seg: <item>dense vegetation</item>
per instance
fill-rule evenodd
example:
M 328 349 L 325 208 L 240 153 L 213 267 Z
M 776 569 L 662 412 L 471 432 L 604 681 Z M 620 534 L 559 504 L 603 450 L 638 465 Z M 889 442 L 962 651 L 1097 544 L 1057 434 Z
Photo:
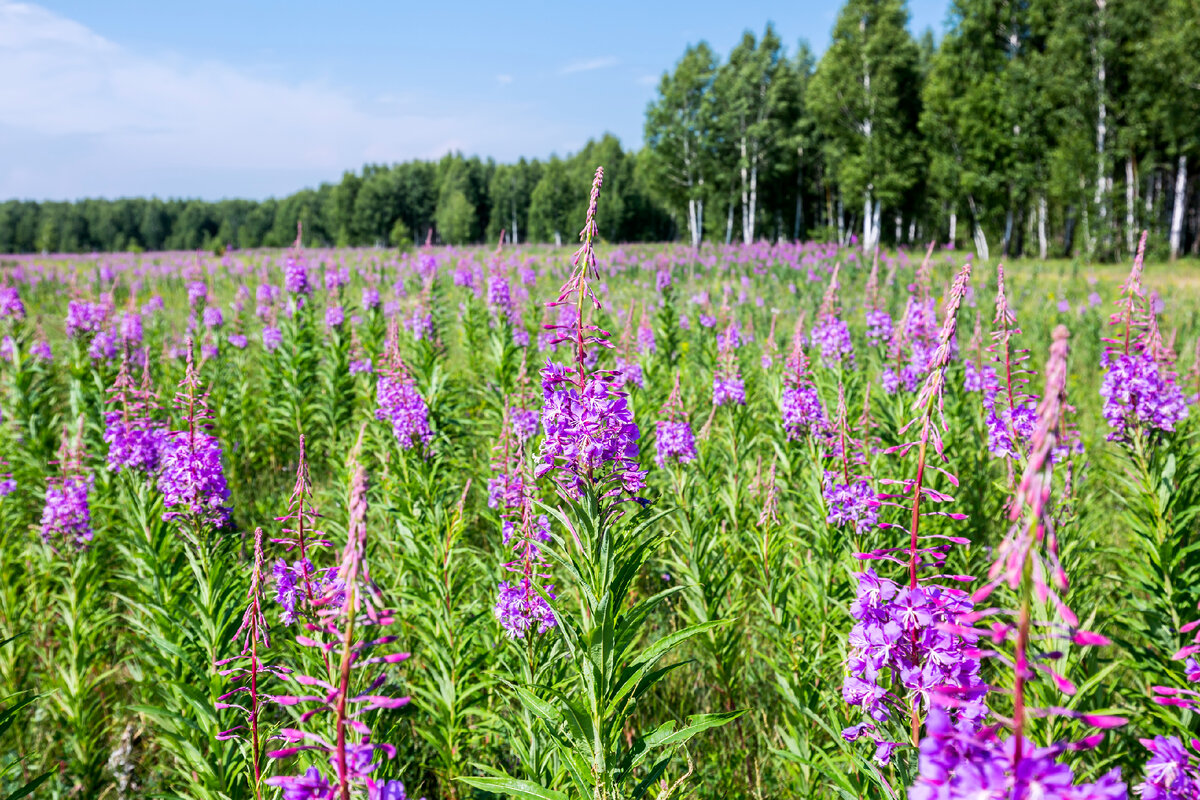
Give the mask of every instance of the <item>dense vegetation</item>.
M 607 135 L 572 156 L 503 164 L 453 153 L 438 161 L 366 166 L 336 182 L 262 202 L 138 199 L 0 203 L 0 252 L 67 252 L 278 247 L 288 245 L 300 220 L 309 246 L 494 242 L 505 229 L 512 242 L 552 242 L 571 238 L 571 224 L 587 206 L 587 177 L 596 162 L 609 168 L 608 203 L 598 221 L 600 236 L 611 241 L 700 241 L 813 240 L 914 245 L 932 239 L 972 245 L 979 255 L 1077 255 L 1112 260 L 1131 257 L 1139 230 L 1150 229 L 1150 253 L 1159 258 L 1200 249 L 1200 184 L 1195 177 L 1200 145 L 1200 5 L 1194 0 L 1109 3 L 1105 0 L 954 0 L 943 38 L 910 36 L 903 0 L 848 0 L 834 28 L 832 43 L 818 61 L 804 44 L 790 51 L 769 25 L 761 37 L 747 33 L 722 62 L 705 42 L 692 46 L 663 78 L 645 119 L 645 147 L 633 153 Z
M 0 751 L 0 796 L 33 785 L 46 797 L 488 798 L 851 797 L 1096 799 L 1197 797 L 1200 758 L 1183 744 L 1198 733 L 1188 681 L 1200 680 L 1190 629 L 1197 608 L 1199 463 L 1194 415 L 1200 372 L 1176 376 L 1175 349 L 1200 337 L 1193 290 L 1170 288 L 1137 257 L 1127 279 L 1034 263 L 1005 271 L 940 251 L 879 253 L 823 244 L 597 248 L 601 174 L 597 172 L 575 257 L 548 248 L 270 251 L 206 256 L 13 257 L 0 280 L 0 457 Z

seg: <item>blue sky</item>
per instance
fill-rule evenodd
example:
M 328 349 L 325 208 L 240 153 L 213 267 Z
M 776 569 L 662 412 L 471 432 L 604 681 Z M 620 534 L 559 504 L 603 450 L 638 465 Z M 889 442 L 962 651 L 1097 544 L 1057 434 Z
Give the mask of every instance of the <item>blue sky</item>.
M 616 0 L 607 3 L 463 2 L 289 2 L 70 0 L 29 3 L 0 0 L 0 175 L 0 198 L 63 199 L 140 195 L 261 198 L 332 180 L 364 163 L 435 157 L 452 150 L 504 160 L 570 152 L 608 130 L 629 146 L 640 145 L 644 111 L 659 77 L 690 43 L 706 40 L 724 56 L 747 28 L 758 33 L 771 20 L 791 53 L 802 39 L 819 53 L 826 47 L 840 3 L 836 0 L 813 2 L 668 2 Z M 910 0 L 911 30 L 942 29 L 946 0 Z

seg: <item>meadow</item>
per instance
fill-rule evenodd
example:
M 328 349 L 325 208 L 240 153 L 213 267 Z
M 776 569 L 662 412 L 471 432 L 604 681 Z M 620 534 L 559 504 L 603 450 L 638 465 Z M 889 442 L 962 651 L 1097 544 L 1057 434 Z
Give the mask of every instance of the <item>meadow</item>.
M 598 241 L 594 219 L 603 195 L 598 174 L 578 248 L 533 246 L 312 249 L 4 257 L 0 261 L 0 748 L 0 797 L 105 798 L 639 798 L 1192 798 L 1200 795 L 1192 621 L 1200 617 L 1197 424 L 1200 280 L 1178 264 L 982 261 L 940 246 L 872 253 L 840 244 L 626 245 Z

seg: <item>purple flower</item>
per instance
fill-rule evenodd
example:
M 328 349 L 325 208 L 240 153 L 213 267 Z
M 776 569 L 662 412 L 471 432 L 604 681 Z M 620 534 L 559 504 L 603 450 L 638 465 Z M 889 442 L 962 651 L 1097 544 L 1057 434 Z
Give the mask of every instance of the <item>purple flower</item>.
M 638 330 L 637 334 L 638 352 L 644 355 L 652 354 L 656 352 L 656 342 L 654 330 L 651 326 L 643 321 Z
M 1146 764 L 1144 781 L 1134 789 L 1143 800 L 1192 800 L 1200 796 L 1200 769 L 1193 763 L 1191 755 L 1177 737 L 1156 736 L 1153 740 L 1142 739 L 1142 744 L 1153 753 Z
M 42 339 L 34 342 L 29 349 L 30 354 L 43 360 L 49 362 L 53 360 L 53 354 L 50 345 L 46 340 Z
M 658 421 L 656 425 L 656 463 L 660 468 L 665 467 L 668 461 L 680 464 L 686 464 L 697 458 L 694 436 L 690 425 L 685 419 L 676 421 L 664 420 Z
M 670 271 L 667 269 L 659 269 L 656 273 L 655 283 L 656 291 L 661 292 L 672 286 L 672 277 Z
M 529 631 L 534 630 L 540 635 L 557 626 L 557 621 L 552 610 L 546 601 L 532 586 L 531 580 L 524 578 L 517 583 L 499 582 L 499 595 L 493 611 L 509 639 L 524 639 Z M 543 589 L 550 598 L 554 600 L 553 585 L 546 585 Z
M 194 308 L 207 301 L 208 295 L 208 286 L 202 281 L 193 281 L 188 284 L 187 289 L 189 306 Z
M 118 341 L 116 336 L 112 332 L 102 330 L 96 334 L 91 343 L 88 350 L 89 355 L 94 361 L 105 360 L 112 360 L 116 358 L 118 354 Z
M 371 357 L 367 357 L 357 360 L 350 360 L 348 368 L 349 374 L 369 374 L 373 372 L 373 365 Z
M 143 340 L 143 319 L 140 313 L 133 311 L 127 311 L 122 315 L 118 327 L 120 338 L 127 346 L 134 347 L 140 346 Z
M 24 305 L 16 287 L 6 286 L 0 286 L 0 319 L 11 318 L 19 322 L 25 318 L 26 313 Z
M 145 417 L 126 421 L 121 412 L 113 411 L 105 414 L 106 428 L 102 438 L 109 446 L 107 458 L 108 468 L 116 474 L 126 468 L 150 474 L 157 472 L 166 444 L 166 433 L 161 427 Z
M 307 295 L 312 291 L 306 264 L 303 260 L 295 255 L 290 254 L 285 258 L 284 269 L 284 289 L 292 294 Z
M 90 515 L 89 494 L 92 482 L 89 477 L 75 475 L 59 480 L 53 480 L 47 487 L 41 523 L 41 535 L 45 541 L 60 540 L 82 549 L 93 537 Z
M 360 306 L 365 310 L 376 309 L 380 304 L 380 293 L 374 286 L 367 286 L 362 289 Z
M 282 332 L 277 328 L 268 326 L 263 328 L 261 333 L 264 349 L 270 352 L 278 348 L 282 342 Z
M 1176 424 L 1188 416 L 1187 401 L 1171 376 L 1148 354 L 1131 354 L 1109 353 L 1104 356 L 1104 364 L 1107 368 L 1099 394 L 1104 400 L 1102 414 L 1113 430 L 1108 439 L 1119 440 L 1128 436 L 1130 429 L 1173 431 Z
M 511 405 L 508 410 L 508 417 L 514 434 L 521 443 L 526 442 L 537 433 L 539 418 L 539 412 L 535 409 L 526 409 Z
M 228 342 L 237 349 L 241 350 L 246 348 L 248 344 L 248 340 L 246 336 L 242 334 L 234 333 L 236 334 L 230 334 L 227 338 Z
M 857 534 L 863 534 L 876 527 L 878 520 L 878 500 L 868 481 L 861 478 L 853 478 L 847 483 L 839 483 L 837 473 L 825 471 L 822 484 L 823 495 L 827 510 L 827 523 L 840 527 L 853 526 Z
M 866 322 L 867 326 L 866 337 L 868 342 L 874 347 L 889 342 L 893 334 L 893 322 L 890 315 L 886 311 L 878 309 L 873 309 L 866 312 Z
M 541 373 L 544 398 L 542 419 L 545 436 L 542 442 L 536 474 L 538 478 L 553 470 L 558 471 L 560 483 L 570 492 L 579 493 L 584 478 L 600 483 L 610 481 L 618 482 L 625 492 L 636 492 L 644 486 L 645 472 L 636 464 L 639 431 L 625 396 L 600 379 L 587 380 L 582 391 L 567 377 L 561 366 L 548 361 Z
M 410 449 L 418 445 L 426 445 L 433 439 L 428 420 L 428 408 L 413 380 L 402 368 L 381 373 L 377 386 L 377 400 L 376 419 L 390 421 L 395 436 L 402 449 Z
M 65 326 L 67 337 L 74 338 L 88 334 L 99 333 L 107 317 L 107 309 L 101 304 L 78 300 L 71 300 L 68 304 L 68 309 Z
M 205 307 L 203 314 L 203 322 L 205 326 L 211 329 L 216 329 L 221 327 L 224 323 L 223 314 L 219 307 L 210 305 Z
M 745 405 L 746 401 L 744 381 L 737 375 L 724 376 L 719 373 L 714 375 L 713 382 L 712 402 L 714 406 L 721 406 L 727 403 L 733 403 L 739 405 Z
M 781 411 L 783 424 L 788 439 L 798 440 L 807 435 L 820 435 L 829 425 L 816 388 L 809 385 L 784 387 L 781 397 Z
M 209 434 L 201 431 L 178 431 L 169 433 L 162 462 L 162 471 L 158 479 L 158 486 L 164 497 L 164 505 L 173 510 L 162 515 L 167 519 L 189 516 L 217 528 L 223 527 L 228 520 L 230 509 L 224 503 L 230 497 L 221 463 L 222 449 L 217 439 Z
M 636 361 L 627 361 L 623 359 L 617 359 L 616 368 L 614 378 L 614 386 L 619 388 L 631 383 L 639 388 L 644 388 L 644 378 L 643 369 L 640 363 Z
M 833 315 L 822 317 L 814 327 L 811 333 L 811 339 L 814 345 L 820 346 L 822 360 L 829 365 L 841 363 L 845 359 L 850 369 L 854 368 L 854 351 L 847 324 Z
M 264 781 L 269 785 L 280 787 L 283 791 L 282 796 L 284 800 L 334 800 L 336 793 L 336 787 L 332 786 L 320 773 L 316 767 L 310 767 L 302 776 L 280 776 L 268 778 Z
M 327 328 L 332 329 L 338 328 L 345 322 L 345 316 L 343 308 L 339 305 L 332 305 L 326 308 L 325 315 L 325 323 Z

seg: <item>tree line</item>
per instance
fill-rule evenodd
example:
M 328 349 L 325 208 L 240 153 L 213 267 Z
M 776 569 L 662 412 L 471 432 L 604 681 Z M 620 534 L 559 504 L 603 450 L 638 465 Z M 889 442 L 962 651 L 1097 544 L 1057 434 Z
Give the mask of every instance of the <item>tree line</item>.
M 138 199 L 0 203 L 0 252 L 283 246 L 303 220 L 307 245 L 403 245 L 428 239 L 454 244 L 495 240 L 505 230 L 510 241 L 560 242 L 571 239 L 586 207 L 590 172 L 600 162 L 606 166 L 606 189 L 598 223 L 602 237 L 614 241 L 751 242 L 760 239 L 858 239 L 865 248 L 940 240 L 971 246 L 980 255 L 1068 255 L 1120 259 L 1133 250 L 1140 229 L 1149 229 L 1158 256 L 1200 252 L 1200 199 L 1196 174 L 1200 136 L 1200 0 L 951 0 L 944 37 L 910 34 L 903 0 L 847 0 L 838 17 L 830 46 L 818 60 L 803 42 L 790 53 L 770 24 L 760 37 L 747 31 L 723 61 L 707 43 L 692 45 L 662 78 L 646 111 L 643 148 L 631 152 L 607 134 L 569 157 L 502 164 L 454 153 L 437 160 L 371 166 L 281 199 L 221 201 Z

